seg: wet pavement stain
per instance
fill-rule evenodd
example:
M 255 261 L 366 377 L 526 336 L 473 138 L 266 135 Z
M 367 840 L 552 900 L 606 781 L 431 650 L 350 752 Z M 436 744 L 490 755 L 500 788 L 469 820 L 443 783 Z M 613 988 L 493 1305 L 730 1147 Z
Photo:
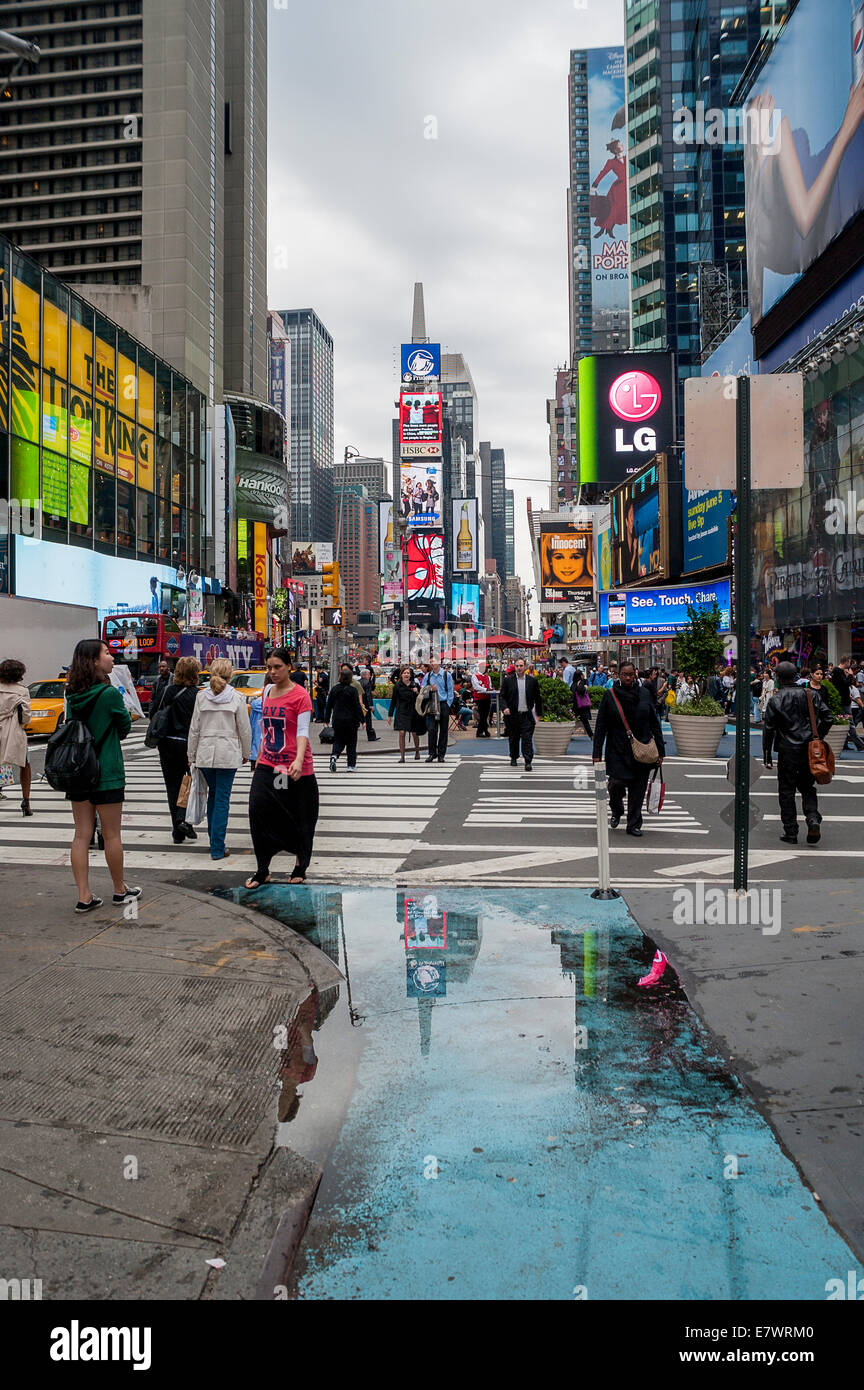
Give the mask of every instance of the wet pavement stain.
M 355 890 L 271 885 L 257 894 L 220 892 L 300 932 L 336 961 L 348 980 L 315 1000 L 295 1025 L 282 1063 L 277 1140 L 323 1166 L 324 1177 L 294 1272 L 292 1296 L 307 1299 L 824 1299 L 826 1281 L 843 1273 L 852 1257 L 696 1018 L 671 969 L 653 991 L 636 988 L 655 951 L 621 903 L 595 903 L 587 893 Z

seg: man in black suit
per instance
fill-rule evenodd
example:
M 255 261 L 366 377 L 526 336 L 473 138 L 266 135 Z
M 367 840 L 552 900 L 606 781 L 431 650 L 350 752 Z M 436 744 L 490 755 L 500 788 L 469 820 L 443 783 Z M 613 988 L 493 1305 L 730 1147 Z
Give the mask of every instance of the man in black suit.
M 505 717 L 510 749 L 510 766 L 517 766 L 520 743 L 526 771 L 532 770 L 533 752 L 533 733 L 535 721 L 534 710 L 538 719 L 542 716 L 542 703 L 538 681 L 534 676 L 526 675 L 526 664 L 523 658 L 518 658 L 515 663 L 515 674 L 506 676 L 501 686 L 502 711 Z

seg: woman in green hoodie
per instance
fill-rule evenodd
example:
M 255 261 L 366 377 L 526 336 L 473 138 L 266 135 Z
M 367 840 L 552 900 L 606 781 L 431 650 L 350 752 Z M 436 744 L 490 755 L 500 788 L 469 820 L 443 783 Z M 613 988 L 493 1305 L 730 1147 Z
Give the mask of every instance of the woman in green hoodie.
M 122 806 L 125 790 L 125 771 L 120 742 L 129 734 L 131 719 L 120 691 L 109 682 L 114 661 L 105 643 L 97 639 L 85 639 L 77 644 L 66 677 L 67 719 L 81 720 L 90 731 L 99 761 L 100 775 L 97 787 L 81 793 L 67 792 L 67 799 L 71 801 L 75 828 L 71 851 L 71 863 L 78 891 L 78 902 L 74 911 L 81 913 L 91 912 L 102 905 L 102 900 L 93 895 L 89 886 L 89 849 L 98 810 L 104 845 L 105 859 L 113 880 L 114 891 L 113 904 L 120 906 L 141 896 L 141 888 L 128 888 L 125 883 L 121 831 Z

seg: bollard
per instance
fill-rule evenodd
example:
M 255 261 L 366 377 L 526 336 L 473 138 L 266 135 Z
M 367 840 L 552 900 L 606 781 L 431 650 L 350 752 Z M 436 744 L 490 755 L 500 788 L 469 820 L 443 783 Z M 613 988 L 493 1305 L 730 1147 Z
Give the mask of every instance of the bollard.
M 598 888 L 591 893 L 592 898 L 603 900 L 617 899 L 621 895 L 610 886 L 610 863 L 608 813 L 608 793 L 605 768 L 602 763 L 594 763 L 597 832 L 598 870 Z

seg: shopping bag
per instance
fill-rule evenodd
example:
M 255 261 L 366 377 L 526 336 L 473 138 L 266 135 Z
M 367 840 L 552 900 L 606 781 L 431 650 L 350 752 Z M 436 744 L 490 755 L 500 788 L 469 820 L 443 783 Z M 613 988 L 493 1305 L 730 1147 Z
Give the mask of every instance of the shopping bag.
M 16 780 L 12 766 L 4 763 L 0 765 L 0 787 L 12 786 Z
M 201 770 L 196 768 L 191 775 L 191 786 L 188 796 L 185 819 L 188 824 L 195 826 L 205 819 L 207 811 L 208 791 L 208 785 Z
M 659 815 L 665 800 L 665 782 L 661 766 L 655 766 L 648 785 L 646 797 L 646 810 L 649 815 Z
M 192 780 L 190 774 L 188 773 L 183 776 L 177 798 L 177 806 L 181 808 L 186 808 L 191 790 Z

